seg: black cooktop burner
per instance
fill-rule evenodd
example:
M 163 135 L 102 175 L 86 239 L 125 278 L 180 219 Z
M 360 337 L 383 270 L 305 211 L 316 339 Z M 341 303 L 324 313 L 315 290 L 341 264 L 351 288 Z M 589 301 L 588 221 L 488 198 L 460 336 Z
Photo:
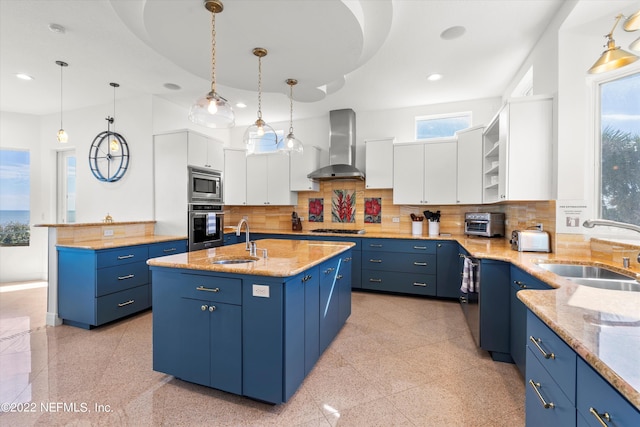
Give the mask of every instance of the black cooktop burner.
M 323 233 L 330 233 L 351 234 L 365 234 L 365 230 L 363 229 L 359 230 L 343 229 L 313 229 L 312 232 Z

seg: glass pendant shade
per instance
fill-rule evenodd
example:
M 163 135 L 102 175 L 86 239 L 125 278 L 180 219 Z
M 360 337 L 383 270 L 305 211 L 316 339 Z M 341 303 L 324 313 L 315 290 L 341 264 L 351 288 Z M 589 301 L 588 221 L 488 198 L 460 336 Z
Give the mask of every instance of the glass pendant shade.
M 640 37 L 630 44 L 629 49 L 640 52 Z
M 623 25 L 623 29 L 626 31 L 630 32 L 635 31 L 640 29 L 640 10 L 639 10 L 626 19 Z
M 288 135 L 280 141 L 278 143 L 278 151 L 281 151 L 287 153 L 301 154 L 303 151 L 303 145 L 301 141 L 296 138 L 293 132 L 293 86 L 297 84 L 297 79 L 287 79 L 286 82 L 290 87 L 290 93 L 289 97 L 290 103 L 290 126 Z
M 192 106 L 189 113 L 189 119 L 194 123 L 211 128 L 229 128 L 235 126 L 235 116 L 232 108 L 228 101 L 214 92 L 210 92 L 199 99 Z
M 235 124 L 235 116 L 232 108 L 226 99 L 217 94 L 215 87 L 215 49 L 216 45 L 215 34 L 215 15 L 223 11 L 223 3 L 219 0 L 204 0 L 204 6 L 211 14 L 211 88 L 209 92 L 197 100 L 192 106 L 189 113 L 189 120 L 194 123 L 211 128 L 232 128 Z
M 68 135 L 65 130 L 61 128 L 58 132 L 57 135 L 57 141 L 60 143 L 67 143 L 68 141 Z
M 263 57 L 267 55 L 268 51 L 264 48 L 257 47 L 253 49 L 253 54 L 258 57 L 258 108 L 257 119 L 254 124 L 248 127 L 245 132 L 243 138 L 245 145 L 247 155 L 250 155 L 263 152 L 273 152 L 277 149 L 278 139 L 275 130 L 262 119 L 261 104 L 261 96 L 262 92 L 261 79 L 262 74 L 261 69 L 261 61 Z

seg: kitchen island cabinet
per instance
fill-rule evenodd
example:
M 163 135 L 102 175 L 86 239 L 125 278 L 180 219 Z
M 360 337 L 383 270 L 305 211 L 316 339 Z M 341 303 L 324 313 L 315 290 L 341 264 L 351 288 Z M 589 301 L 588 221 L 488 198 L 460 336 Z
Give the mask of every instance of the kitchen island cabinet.
M 154 281 L 153 352 L 153 369 L 182 379 L 277 405 L 285 402 L 293 395 L 322 353 L 335 337 L 350 314 L 350 286 L 341 285 L 341 280 L 350 276 L 351 243 L 264 239 L 258 242 L 258 248 L 268 250 L 268 256 L 249 263 L 229 264 L 215 264 L 216 259 L 246 257 L 245 243 L 148 260 Z
M 148 244 L 116 247 L 109 249 L 95 249 L 79 246 L 58 246 L 58 311 L 63 323 L 87 329 L 93 328 L 149 308 L 151 304 L 152 283 L 146 261 L 151 257 L 160 257 L 166 255 L 186 252 L 187 246 L 186 239 Z

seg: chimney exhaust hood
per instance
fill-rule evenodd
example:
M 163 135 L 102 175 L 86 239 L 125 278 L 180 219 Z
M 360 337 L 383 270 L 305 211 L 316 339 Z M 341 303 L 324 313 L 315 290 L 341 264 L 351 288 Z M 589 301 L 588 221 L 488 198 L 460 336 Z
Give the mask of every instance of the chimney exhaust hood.
M 329 159 L 330 165 L 319 169 L 307 175 L 308 178 L 319 181 L 343 179 L 358 180 L 364 180 L 364 173 L 359 170 L 355 167 L 356 149 L 355 112 L 351 109 L 343 109 L 330 111 L 330 136 Z

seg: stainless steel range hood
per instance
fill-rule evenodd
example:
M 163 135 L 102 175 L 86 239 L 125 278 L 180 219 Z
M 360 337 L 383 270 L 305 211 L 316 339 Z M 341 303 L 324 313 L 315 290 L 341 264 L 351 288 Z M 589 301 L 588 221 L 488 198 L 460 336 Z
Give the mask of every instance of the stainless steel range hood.
M 330 145 L 329 149 L 330 165 L 321 168 L 307 175 L 308 178 L 320 181 L 341 179 L 364 180 L 365 174 L 355 167 L 356 149 L 355 116 L 355 112 L 351 109 L 343 109 L 330 111 Z

